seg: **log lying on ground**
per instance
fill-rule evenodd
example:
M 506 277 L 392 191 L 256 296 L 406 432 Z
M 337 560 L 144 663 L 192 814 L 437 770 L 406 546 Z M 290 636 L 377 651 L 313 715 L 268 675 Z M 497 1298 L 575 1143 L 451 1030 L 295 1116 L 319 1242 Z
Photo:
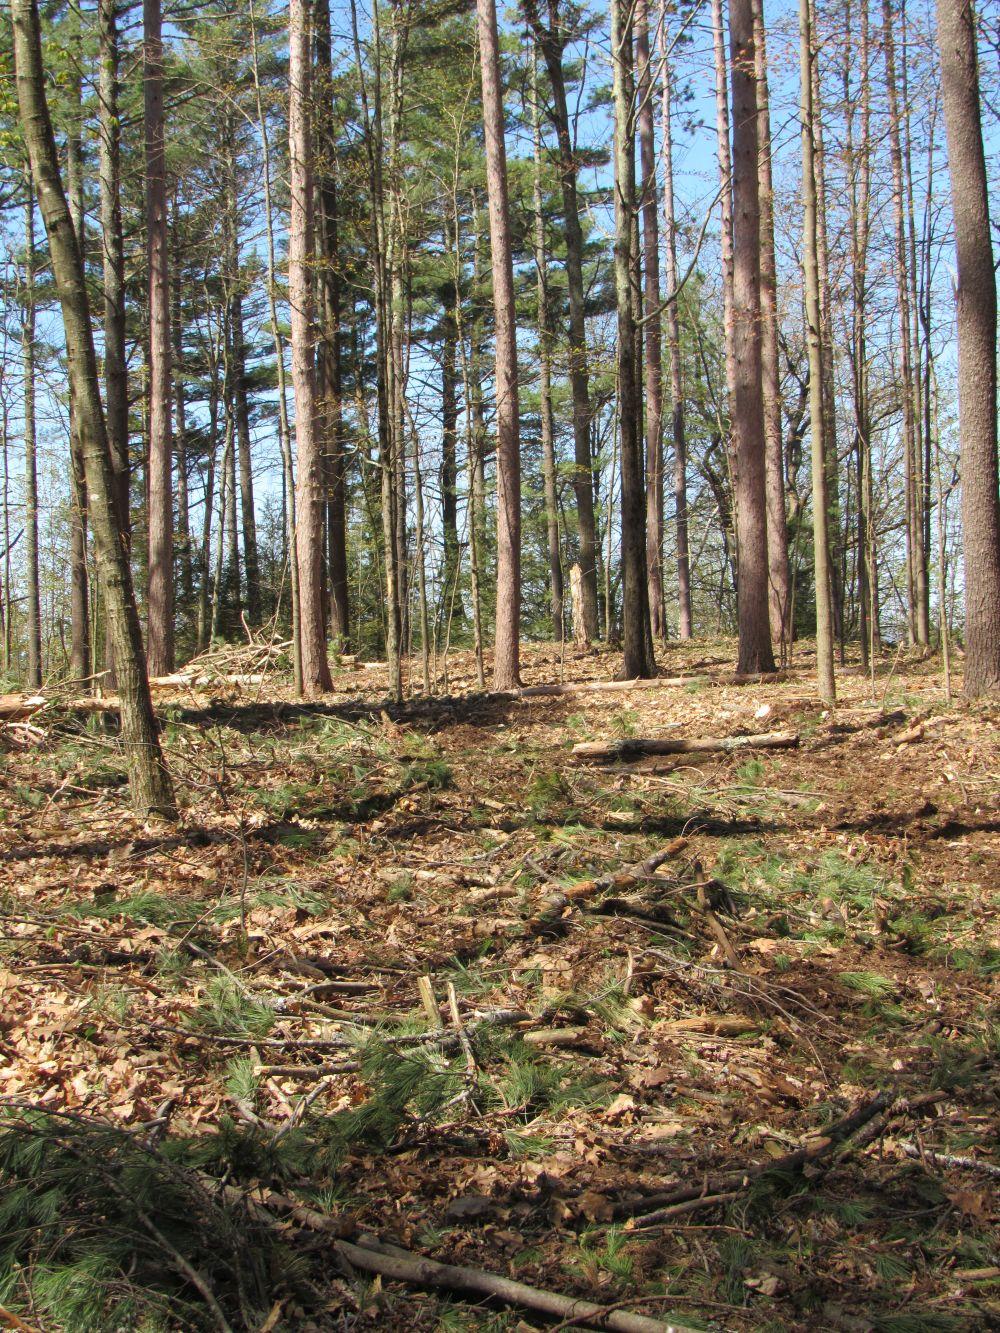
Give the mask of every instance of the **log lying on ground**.
M 748 675 L 735 674 L 718 677 L 699 674 L 618 680 L 542 684 L 524 687 L 511 693 L 514 697 L 523 698 L 570 696 L 594 692 L 614 692 L 652 689 L 774 683 L 779 683 L 788 679 L 786 672 Z
M 594 692 L 614 692 L 709 684 L 709 678 L 695 675 L 670 677 L 638 678 L 622 680 L 558 683 L 548 683 L 524 687 L 510 693 L 519 698 L 550 697 L 569 696 Z
M 612 741 L 584 742 L 574 745 L 572 751 L 573 758 L 581 762 L 604 762 L 647 755 L 726 752 L 744 749 L 780 749 L 798 747 L 799 735 L 789 732 L 772 732 L 753 735 L 724 737 L 662 738 L 626 738 Z
M 267 680 L 267 676 L 261 673 L 253 674 L 226 674 L 179 672 L 157 677 L 150 677 L 149 682 L 151 690 L 163 690 L 197 688 L 213 686 L 226 686 L 240 688 L 260 686 Z
M 46 705 L 47 700 L 40 696 L 25 696 L 18 694 L 0 695 L 0 721 L 5 722 L 24 721 Z
M 331 1237 L 334 1251 L 347 1266 L 415 1286 L 472 1294 L 560 1319 L 565 1323 L 629 1333 L 697 1333 L 689 1326 L 667 1322 L 528 1285 L 495 1273 L 465 1265 L 444 1264 L 364 1234 L 356 1243 L 344 1238 L 354 1232 L 353 1218 L 323 1214 L 286 1195 L 268 1189 L 264 1202 L 227 1185 L 223 1190 L 233 1201 L 247 1204 L 259 1217 L 273 1224 L 275 1211 L 291 1216 L 299 1225 Z
M 629 1333 L 695 1333 L 690 1327 L 662 1321 L 623 1310 L 533 1287 L 500 1275 L 463 1265 L 444 1264 L 365 1237 L 359 1245 L 342 1239 L 335 1242 L 337 1252 L 352 1267 L 418 1286 L 468 1293 L 497 1300 L 505 1304 L 535 1311 L 574 1324 Z
M 66 697 L 27 696 L 15 694 L 0 695 L 0 722 L 23 721 L 46 708 L 73 713 L 116 713 L 120 711 L 120 700 L 118 695 Z M 213 687 L 235 689 L 257 688 L 266 682 L 267 678 L 264 674 L 225 675 L 174 673 L 170 675 L 149 678 L 149 686 L 154 693 L 160 693 Z

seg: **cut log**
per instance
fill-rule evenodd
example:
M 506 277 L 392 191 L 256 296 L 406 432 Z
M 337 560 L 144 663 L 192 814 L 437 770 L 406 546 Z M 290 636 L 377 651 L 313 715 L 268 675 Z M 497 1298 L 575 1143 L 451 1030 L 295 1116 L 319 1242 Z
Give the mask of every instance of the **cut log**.
M 200 688 L 212 686 L 227 686 L 241 688 L 258 686 L 266 682 L 267 676 L 263 674 L 234 674 L 192 673 L 181 672 L 149 678 L 149 683 L 152 690 L 162 690 Z
M 707 678 L 692 676 L 637 678 L 619 681 L 615 680 L 568 683 L 551 683 L 525 687 L 512 693 L 519 698 L 570 696 L 598 692 L 615 692 L 685 686 L 694 684 L 703 685 L 710 683 Z
M 0 721 L 9 722 L 25 720 L 44 707 L 48 701 L 40 696 L 32 696 L 28 697 L 17 694 L 0 695 Z
M 799 743 L 799 735 L 789 732 L 773 732 L 729 737 L 653 738 L 626 738 L 612 741 L 584 742 L 573 746 L 572 757 L 581 762 L 605 762 L 647 755 L 663 755 L 697 753 L 730 752 L 745 749 L 773 749 L 796 748 Z
M 766 675 L 739 675 L 733 674 L 724 676 L 686 675 L 565 683 L 548 683 L 525 687 L 511 693 L 514 697 L 521 698 L 570 696 L 595 692 L 616 692 L 665 688 L 738 686 L 748 684 L 780 683 L 788 679 L 787 673 L 770 673 Z

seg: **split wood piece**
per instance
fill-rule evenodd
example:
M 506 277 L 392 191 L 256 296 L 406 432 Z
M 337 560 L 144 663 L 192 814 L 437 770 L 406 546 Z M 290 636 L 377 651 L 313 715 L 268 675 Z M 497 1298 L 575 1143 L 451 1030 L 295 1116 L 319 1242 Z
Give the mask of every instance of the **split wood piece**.
M 749 1019 L 739 1017 L 703 1015 L 668 1022 L 656 1025 L 656 1031 L 714 1035 L 719 1036 L 739 1036 L 757 1032 L 760 1025 Z
M 606 762 L 643 755 L 662 755 L 696 753 L 730 752 L 745 749 L 777 749 L 794 748 L 799 745 L 799 735 L 789 732 L 772 732 L 753 735 L 723 737 L 663 738 L 625 738 L 614 741 L 577 743 L 572 750 L 573 758 L 581 762 Z
M 341 1239 L 335 1243 L 337 1251 L 351 1267 L 414 1285 L 469 1293 L 498 1300 L 506 1304 L 535 1311 L 569 1322 L 625 1333 L 694 1333 L 690 1328 L 533 1287 L 508 1278 L 464 1265 L 443 1264 L 363 1237 L 358 1245 Z
M 623 891 L 651 878 L 662 864 L 682 851 L 687 845 L 687 839 L 681 836 L 674 839 L 659 852 L 642 862 L 630 865 L 618 870 L 593 879 L 579 882 L 547 897 L 541 905 L 541 909 L 527 924 L 528 934 L 543 932 L 550 928 L 566 907 L 580 903 L 601 893 L 612 891 Z
M 477 1067 L 473 1049 L 460 1015 L 457 993 L 454 984 L 449 981 L 447 989 L 449 1013 L 466 1061 L 466 1074 L 470 1086 L 474 1083 L 477 1073 Z
M 555 1029 L 538 1029 L 526 1031 L 522 1038 L 525 1043 L 534 1046 L 551 1047 L 578 1046 L 590 1035 L 587 1028 L 581 1027 L 566 1027 Z
M 711 907 L 708 896 L 708 886 L 702 884 L 698 885 L 696 909 L 704 918 L 720 946 L 728 964 L 732 970 L 741 973 L 745 971 L 742 962 L 731 941 L 729 936 Z
M 432 1029 L 439 1032 L 443 1026 L 437 1001 L 434 994 L 431 978 L 426 975 L 418 977 L 418 991 L 421 1003 Z
M 905 1103 L 894 1103 L 888 1093 L 882 1092 L 827 1127 L 823 1133 L 809 1138 L 798 1148 L 780 1157 L 704 1178 L 696 1184 L 684 1186 L 636 1199 L 622 1200 L 613 1206 L 613 1220 L 644 1216 L 662 1208 L 697 1199 L 711 1200 L 716 1196 L 744 1188 L 749 1181 L 770 1172 L 792 1172 L 831 1154 L 855 1134 L 877 1118 L 882 1118 L 882 1128 L 889 1118 L 882 1114 L 897 1106 L 900 1112 L 943 1099 L 944 1093 L 937 1091 Z

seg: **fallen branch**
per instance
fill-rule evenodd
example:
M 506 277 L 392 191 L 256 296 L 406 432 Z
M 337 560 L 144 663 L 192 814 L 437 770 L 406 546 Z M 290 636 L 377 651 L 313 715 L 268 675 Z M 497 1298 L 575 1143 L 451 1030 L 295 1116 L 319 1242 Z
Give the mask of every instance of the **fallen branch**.
M 619 759 L 645 755 L 662 755 L 696 753 L 728 752 L 745 749 L 775 749 L 796 748 L 799 743 L 798 734 L 789 732 L 773 732 L 729 737 L 657 738 L 625 738 L 613 741 L 582 742 L 573 746 L 572 755 L 579 762 L 607 762 Z
M 550 928 L 567 907 L 605 892 L 626 890 L 651 878 L 662 864 L 680 852 L 687 844 L 687 838 L 679 837 L 672 840 L 666 847 L 643 862 L 630 865 L 596 878 L 579 882 L 548 896 L 543 902 L 540 910 L 527 924 L 528 934 L 543 932 Z
M 961 1155 L 942 1154 L 910 1141 L 900 1141 L 898 1145 L 905 1155 L 940 1168 L 955 1168 L 979 1172 L 992 1177 L 1000 1178 L 1000 1166 L 983 1159 Z
M 21 1331 L 21 1333 L 42 1333 L 35 1325 L 28 1324 L 18 1316 L 12 1312 L 0 1306 L 0 1326 L 7 1328 Z
M 621 1200 L 613 1206 L 613 1219 L 617 1221 L 630 1218 L 646 1217 L 655 1212 L 668 1216 L 662 1210 L 681 1204 L 698 1201 L 705 1207 L 717 1202 L 720 1196 L 740 1191 L 751 1181 L 769 1173 L 792 1173 L 846 1148 L 847 1141 L 874 1122 L 877 1133 L 883 1132 L 890 1119 L 944 1099 L 945 1093 L 937 1090 L 911 1099 L 891 1099 L 888 1093 L 882 1092 L 827 1127 L 822 1134 L 811 1136 L 798 1148 L 782 1156 L 703 1178 L 695 1184 L 685 1185 L 636 1199 Z M 863 1142 L 871 1141 L 870 1135 Z
M 335 1242 L 337 1252 L 351 1267 L 422 1287 L 432 1287 L 484 1296 L 511 1305 L 570 1321 L 585 1321 L 589 1326 L 627 1333 L 694 1333 L 688 1326 L 673 1324 L 534 1287 L 487 1271 L 463 1265 L 444 1264 L 364 1237 L 358 1245 L 341 1239 Z
M 351 1216 L 325 1215 L 286 1195 L 267 1189 L 262 1200 L 228 1185 L 223 1188 L 227 1197 L 247 1203 L 264 1221 L 275 1222 L 271 1208 L 287 1214 L 304 1227 L 333 1237 L 334 1250 L 351 1267 L 421 1287 L 439 1288 L 489 1297 L 508 1305 L 534 1310 L 569 1322 L 586 1321 L 588 1326 L 626 1333 L 697 1333 L 688 1326 L 665 1322 L 531 1286 L 487 1271 L 463 1265 L 444 1264 L 365 1235 L 355 1243 L 343 1238 L 353 1232 L 356 1224 Z

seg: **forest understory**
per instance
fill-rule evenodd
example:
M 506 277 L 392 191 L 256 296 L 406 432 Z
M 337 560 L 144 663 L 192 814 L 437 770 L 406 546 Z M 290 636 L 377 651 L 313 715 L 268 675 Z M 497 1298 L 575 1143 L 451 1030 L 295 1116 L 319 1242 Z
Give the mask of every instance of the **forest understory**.
M 945 702 L 938 660 L 885 655 L 873 681 L 849 663 L 838 675 L 840 708 L 823 712 L 815 697 L 813 647 L 800 644 L 783 679 L 732 685 L 733 643 L 704 641 L 660 650 L 660 670 L 687 683 L 537 698 L 476 694 L 472 658 L 454 658 L 450 697 L 385 705 L 385 668 L 340 666 L 327 702 L 300 704 L 280 671 L 250 686 L 190 688 L 156 696 L 182 809 L 179 824 L 144 823 L 131 813 L 115 736 L 105 717 L 47 708 L 26 727 L 0 724 L 0 1182 L 0 1326 L 35 1330 L 211 1328 L 240 1330 L 625 1328 L 914 1330 L 1000 1327 L 998 1052 L 1000 1048 L 1000 704 Z M 582 763 L 574 743 L 791 732 L 785 747 L 617 758 Z M 523 652 L 523 684 L 612 680 L 621 657 L 534 645 Z M 426 1258 L 593 1304 L 547 1314 L 520 1292 L 414 1262 Z

